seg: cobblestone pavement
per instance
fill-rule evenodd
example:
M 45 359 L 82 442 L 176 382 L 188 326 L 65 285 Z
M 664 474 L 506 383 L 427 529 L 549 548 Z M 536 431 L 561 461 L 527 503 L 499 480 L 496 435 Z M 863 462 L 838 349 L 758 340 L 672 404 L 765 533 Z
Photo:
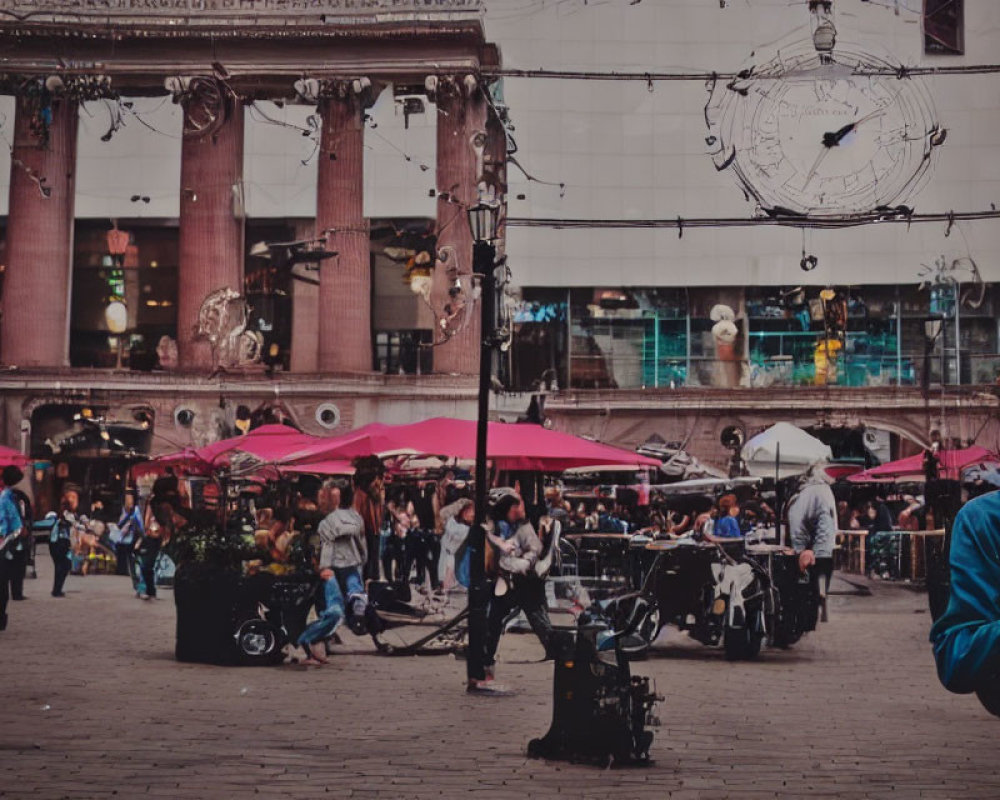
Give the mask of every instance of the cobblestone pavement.
M 665 699 L 650 768 L 610 770 L 529 760 L 524 755 L 527 741 L 545 732 L 550 719 L 551 664 L 537 663 L 542 651 L 532 636 L 508 634 L 501 645 L 500 676 L 517 694 L 502 698 L 468 697 L 463 691 L 464 666 L 449 656 L 377 657 L 366 642 L 349 637 L 326 668 L 225 668 L 177 663 L 172 657 L 174 612 L 170 591 L 156 604 L 134 600 L 125 577 L 70 577 L 65 601 L 48 597 L 49 564 L 44 563 L 37 581 L 27 581 L 28 601 L 12 604 L 10 629 L 0 635 L 0 671 L 4 685 L 0 719 L 0 798 L 182 797 L 225 798 L 247 794 L 266 797 L 451 798 L 474 794 L 491 798 L 711 798 L 1000 797 L 996 742 L 1000 727 L 972 698 L 949 695 L 937 684 L 926 638 L 929 622 L 924 594 L 875 584 L 872 597 L 832 597 L 831 620 L 789 652 L 765 651 L 755 664 L 733 664 L 674 633 L 663 638 L 635 672 L 652 676 Z

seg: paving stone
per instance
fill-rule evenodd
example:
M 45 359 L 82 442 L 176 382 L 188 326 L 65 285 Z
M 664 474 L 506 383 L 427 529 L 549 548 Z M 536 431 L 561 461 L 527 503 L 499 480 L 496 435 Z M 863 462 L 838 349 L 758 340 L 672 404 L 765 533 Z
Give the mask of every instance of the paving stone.
M 26 582 L 29 602 L 12 604 L 10 628 L 0 635 L 0 674 L 5 675 L 0 706 L 0 798 L 233 798 L 435 798 L 648 798 L 680 800 L 727 798 L 980 798 L 1000 796 L 995 754 L 996 723 L 973 698 L 950 695 L 938 685 L 927 639 L 926 597 L 909 590 L 875 584 L 872 597 L 831 597 L 831 621 L 788 651 L 764 651 L 757 662 L 738 665 L 670 630 L 634 671 L 651 677 L 667 699 L 660 707 L 651 767 L 633 770 L 609 770 L 526 759 L 527 741 L 546 732 L 551 716 L 551 667 L 532 636 L 507 635 L 502 643 L 498 676 L 517 691 L 510 698 L 472 698 L 463 692 L 464 664 L 450 657 L 394 658 L 379 657 L 366 641 L 346 634 L 331 667 L 316 670 L 223 668 L 179 663 L 173 659 L 174 611 L 169 590 L 157 604 L 134 600 L 127 579 L 105 576 L 70 579 L 66 601 L 47 597 L 49 565 L 40 558 L 40 580 Z

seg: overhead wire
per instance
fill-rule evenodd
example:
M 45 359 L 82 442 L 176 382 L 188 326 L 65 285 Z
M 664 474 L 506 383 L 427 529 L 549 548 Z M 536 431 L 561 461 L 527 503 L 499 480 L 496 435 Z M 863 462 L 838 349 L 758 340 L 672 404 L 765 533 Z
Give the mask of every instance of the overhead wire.
M 507 217 L 506 224 L 513 227 L 531 227 L 561 229 L 676 229 L 682 236 L 685 229 L 724 228 L 740 228 L 764 226 L 774 226 L 816 229 L 837 229 L 864 225 L 900 223 L 909 225 L 914 224 L 968 222 L 1000 219 L 1000 210 L 992 209 L 988 211 L 954 212 L 940 212 L 903 214 L 889 210 L 832 217 L 806 216 L 716 217 L 686 218 L 682 217 L 641 219 Z

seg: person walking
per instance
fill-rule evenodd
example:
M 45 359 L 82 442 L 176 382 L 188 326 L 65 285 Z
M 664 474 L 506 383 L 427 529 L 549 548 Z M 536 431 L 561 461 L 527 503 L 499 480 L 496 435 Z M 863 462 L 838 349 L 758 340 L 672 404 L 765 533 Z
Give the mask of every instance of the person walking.
M 32 532 L 33 514 L 31 502 L 27 495 L 16 487 L 16 483 L 10 484 L 4 479 L 4 485 L 10 488 L 12 498 L 22 522 L 22 533 L 15 541 L 11 568 L 10 587 L 11 599 L 15 601 L 22 601 L 26 599 L 23 590 L 27 567 L 30 559 L 33 565 L 32 548 Z M 16 467 L 9 467 L 12 471 L 8 477 L 13 481 L 16 477 L 18 483 L 23 479 L 23 472 Z
M 59 515 L 52 511 L 48 516 L 54 518 L 49 538 L 49 551 L 53 564 L 53 586 L 51 594 L 56 598 L 65 598 L 64 589 L 65 581 L 71 570 L 72 564 L 72 534 L 76 519 L 72 511 L 68 500 L 64 497 L 61 502 Z
M 132 575 L 133 569 L 132 562 L 135 542 L 143 536 L 144 532 L 142 516 L 136 503 L 136 498 L 134 490 L 126 490 L 124 497 L 123 507 L 118 523 L 118 539 L 115 544 L 116 566 L 116 575 Z
M 376 456 L 355 458 L 354 492 L 353 507 L 363 520 L 366 543 L 367 558 L 362 574 L 366 580 L 378 580 L 380 568 L 379 549 L 385 505 L 384 490 L 384 466 Z M 348 504 L 342 499 L 342 506 L 346 508 Z M 387 575 L 386 580 L 392 580 Z
M 494 677 L 496 654 L 506 620 L 519 609 L 523 611 L 531 627 L 548 655 L 548 646 L 553 630 L 548 614 L 544 578 L 537 575 L 534 570 L 543 550 L 542 543 L 526 516 L 522 499 L 517 494 L 508 494 L 499 499 L 491 513 L 493 521 L 492 529 L 487 528 L 487 538 L 495 553 L 498 572 L 489 606 L 485 661 L 487 683 Z M 480 681 L 472 681 L 467 689 L 474 692 L 482 688 Z
M 136 595 L 142 600 L 155 600 L 157 596 L 155 568 L 161 545 L 161 526 L 154 520 L 139 541 L 136 549 L 139 563 L 140 580 Z
M 14 498 L 12 487 L 23 479 L 23 472 L 14 465 L 3 468 L 2 477 L 4 488 L 0 495 L 0 631 L 6 630 L 8 622 L 8 603 L 11 579 L 15 571 L 15 562 L 14 549 L 22 538 L 24 526 Z
M 798 556 L 798 564 L 800 572 L 809 576 L 809 586 L 817 613 L 825 601 L 833 571 L 833 552 L 837 531 L 837 511 L 836 500 L 822 465 L 816 465 L 810 469 L 798 484 L 786 507 L 790 540 L 793 548 Z M 801 625 L 803 630 L 814 630 L 817 619 L 811 609 Z

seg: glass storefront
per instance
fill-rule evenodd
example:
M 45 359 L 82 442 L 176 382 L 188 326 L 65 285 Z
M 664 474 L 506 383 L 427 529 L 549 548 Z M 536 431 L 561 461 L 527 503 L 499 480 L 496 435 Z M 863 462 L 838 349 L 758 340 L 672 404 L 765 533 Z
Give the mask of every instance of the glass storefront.
M 524 391 L 555 380 L 557 386 L 584 389 L 666 388 L 684 386 L 751 387 L 831 385 L 857 387 L 945 384 L 993 384 L 1000 375 L 994 284 L 981 284 L 971 287 L 952 286 L 772 287 L 665 289 L 608 288 L 524 289 L 514 311 L 515 334 L 507 371 L 509 387 Z

